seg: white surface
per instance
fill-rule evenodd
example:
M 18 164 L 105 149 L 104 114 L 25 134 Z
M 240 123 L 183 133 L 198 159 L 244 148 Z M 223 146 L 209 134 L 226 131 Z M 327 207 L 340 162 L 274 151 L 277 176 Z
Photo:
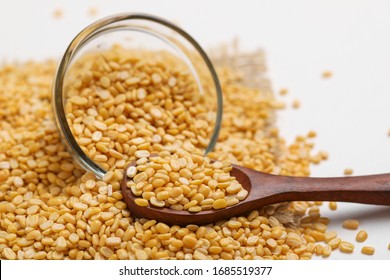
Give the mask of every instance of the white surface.
M 61 55 L 72 38 L 84 27 L 97 18 L 119 12 L 143 12 L 152 13 L 178 22 L 204 46 L 209 46 L 238 37 L 246 50 L 261 47 L 266 49 L 270 76 L 275 92 L 284 86 L 290 90 L 288 96 L 280 98 L 290 102 L 297 97 L 302 105 L 300 110 L 287 109 L 279 114 L 279 125 L 283 135 L 290 140 L 297 135 L 306 133 L 313 128 L 319 135 L 315 142 L 318 149 L 329 151 L 330 157 L 327 162 L 312 168 L 312 176 L 341 176 L 345 167 L 353 168 L 358 175 L 386 172 L 390 170 L 390 138 L 386 135 L 390 125 L 390 38 L 390 1 L 363 1 L 288 1 L 191 1 L 159 1 L 55 1 L 51 0 L 17 1 L 6 1 L 0 0 L 0 61 L 55 58 Z M 353 242 L 357 231 L 342 230 L 341 223 L 346 218 L 358 218 L 361 223 L 360 228 L 367 230 L 369 237 L 364 245 L 376 246 L 375 256 L 365 256 L 360 253 L 361 244 L 356 243 L 355 253 L 351 255 L 332 253 L 332 259 L 390 259 L 390 251 L 386 248 L 390 240 L 390 208 L 352 204 L 339 204 L 338 211 L 330 211 L 323 207 L 324 214 L 331 219 L 331 228 L 337 229 L 341 237 Z M 322 79 L 321 75 L 324 70 L 331 70 L 335 76 L 329 79 Z M 63 18 L 54 20 L 53 11 L 58 8 L 63 11 Z M 88 9 L 95 6 L 99 11 L 96 17 L 88 16 Z

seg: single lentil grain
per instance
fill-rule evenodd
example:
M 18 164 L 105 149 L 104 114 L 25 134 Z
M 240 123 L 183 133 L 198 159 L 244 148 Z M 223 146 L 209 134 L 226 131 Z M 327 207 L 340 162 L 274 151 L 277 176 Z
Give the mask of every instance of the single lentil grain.
M 294 101 L 293 99 L 292 106 L 294 109 L 297 109 L 301 107 L 301 104 L 299 100 L 297 99 L 295 99 Z
M 326 70 L 322 72 L 322 76 L 324 79 L 328 79 L 332 77 L 333 76 L 333 72 L 329 70 Z
M 333 250 L 337 249 L 340 245 L 341 241 L 341 239 L 336 237 L 336 238 L 331 239 L 328 243 L 328 244 L 332 249 Z
M 356 236 L 356 241 L 361 242 L 367 241 L 366 240 L 368 237 L 368 235 L 366 231 L 362 230 L 358 232 Z
M 373 247 L 368 246 L 364 246 L 363 248 L 362 246 L 361 252 L 362 254 L 369 255 L 373 255 L 375 252 L 375 248 Z
M 329 209 L 334 211 L 337 210 L 337 203 L 332 201 L 333 202 L 329 202 Z
M 287 88 L 283 88 L 279 90 L 279 94 L 283 96 L 288 94 L 288 89 Z
M 15 260 L 16 258 L 16 253 L 10 248 L 4 248 L 3 251 L 3 255 L 6 259 L 11 260 Z
M 354 230 L 358 228 L 359 226 L 359 221 L 355 219 L 348 219 L 343 222 L 343 227 L 347 229 Z
M 347 169 L 344 169 L 344 175 L 348 176 L 353 174 L 353 169 L 349 168 L 345 168 Z
M 351 243 L 346 241 L 341 241 L 341 242 L 339 246 L 340 251 L 344 253 L 348 253 L 348 254 L 353 252 L 355 246 Z

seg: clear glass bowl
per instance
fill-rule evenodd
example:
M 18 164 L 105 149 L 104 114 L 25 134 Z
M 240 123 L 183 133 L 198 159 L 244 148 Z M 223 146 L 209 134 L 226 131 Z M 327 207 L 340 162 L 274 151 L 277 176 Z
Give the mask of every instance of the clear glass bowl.
M 197 85 L 200 96 L 204 93 L 204 87 L 207 86 L 207 98 L 212 99 L 209 103 L 214 105 L 209 108 L 214 127 L 209 139 L 209 144 L 205 150 L 205 154 L 211 151 L 216 143 L 221 125 L 222 113 L 222 94 L 219 80 L 211 62 L 205 52 L 195 40 L 186 32 L 174 24 L 155 16 L 144 14 L 127 13 L 110 16 L 97 21 L 84 29 L 75 37 L 66 50 L 61 60 L 55 76 L 53 88 L 53 109 L 56 122 L 62 141 L 73 158 L 85 169 L 93 173 L 101 179 L 107 171 L 91 159 L 87 155 L 80 147 L 72 133 L 66 117 L 65 106 L 67 98 L 67 88 L 68 76 L 71 68 L 79 58 L 88 53 L 107 49 L 117 44 L 130 49 L 141 49 L 151 51 L 164 51 L 172 54 L 184 63 Z

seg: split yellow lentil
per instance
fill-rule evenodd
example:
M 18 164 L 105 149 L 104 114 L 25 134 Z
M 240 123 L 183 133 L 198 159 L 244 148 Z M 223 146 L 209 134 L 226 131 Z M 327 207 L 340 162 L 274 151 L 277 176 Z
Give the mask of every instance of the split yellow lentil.
M 325 242 L 329 242 L 337 237 L 337 232 L 335 231 L 329 231 L 325 233 L 324 238 Z
M 366 240 L 368 237 L 368 235 L 366 231 L 362 230 L 358 232 L 356 236 L 356 241 L 361 242 L 367 241 Z
M 343 222 L 343 227 L 346 229 L 354 230 L 358 228 L 359 226 L 359 221 L 355 219 L 348 219 Z
M 60 19 L 63 18 L 64 12 L 61 8 L 56 8 L 58 9 L 55 9 L 53 13 L 53 17 L 56 19 Z
M 353 169 L 349 168 L 345 168 L 347 169 L 344 169 L 344 175 L 348 176 L 353 174 Z
M 73 81 L 74 90 L 81 90 L 80 95 L 71 94 L 67 108 L 73 132 L 81 137 L 75 137 L 91 158 L 110 170 L 101 181 L 77 167 L 61 142 L 53 121 L 51 99 L 52 78 L 57 64 L 51 61 L 4 66 L 0 68 L 0 259 L 311 259 L 317 240 L 323 240 L 326 228 L 318 225 L 320 216 L 318 207 L 312 202 L 294 202 L 263 208 L 241 216 L 203 226 L 189 225 L 185 227 L 172 226 L 132 216 L 123 201 L 120 186 L 123 175 L 143 183 L 142 177 L 135 177 L 134 169 L 124 174 L 125 166 L 136 159 L 138 167 L 142 165 L 142 159 L 147 154 L 169 152 L 174 155 L 180 147 L 185 150 L 193 147 L 200 150 L 205 147 L 210 132 L 209 119 L 200 105 L 194 110 L 191 97 L 195 90 L 191 80 L 181 71 L 170 70 L 169 65 L 156 64 L 153 69 L 138 71 L 139 76 L 122 72 L 120 63 L 134 64 L 126 70 L 145 67 L 139 60 L 115 60 L 118 55 L 92 56 L 90 58 L 97 58 L 83 66 L 96 64 L 96 71 L 88 71 Z M 310 164 L 324 159 L 322 154 L 312 155 L 313 144 L 306 137 L 300 136 L 288 146 L 274 125 L 274 114 L 280 104 L 268 91 L 243 85 L 241 76 L 227 68 L 217 69 L 224 94 L 224 121 L 216 149 L 208 156 L 217 162 L 232 162 L 264 172 L 283 175 L 308 176 Z M 314 206 L 306 228 L 293 221 L 301 219 Z M 176 98 L 163 104 L 156 104 L 174 91 Z M 101 102 L 87 109 L 84 106 L 93 104 L 94 93 Z M 152 191 L 141 193 L 149 199 L 145 199 L 149 203 L 153 196 Z M 174 187 L 169 195 L 180 196 L 180 190 Z M 177 179 L 184 186 L 188 180 L 186 171 L 181 176 L 187 180 Z M 140 74 L 143 71 L 149 71 L 147 76 Z M 167 178 L 159 175 L 154 180 Z M 81 123 L 85 112 L 88 116 Z M 179 169 L 186 165 L 179 162 Z M 162 183 L 156 180 L 155 187 Z M 321 251 L 328 253 L 327 247 Z M 153 171 L 143 170 L 147 174 Z M 228 180 L 226 175 L 222 181 Z
M 293 99 L 292 106 L 294 109 L 297 109 L 301 107 L 301 102 L 297 99 L 295 99 L 294 101 Z
M 331 202 L 329 202 L 329 209 L 334 211 L 337 210 L 337 203 L 333 201 Z
M 322 250 L 322 256 L 325 257 L 325 258 L 330 256 L 332 252 L 332 249 L 330 245 L 324 245 L 323 249 Z
M 339 246 L 340 251 L 344 253 L 348 253 L 348 254 L 353 252 L 355 246 L 351 243 L 346 241 L 341 241 L 341 242 Z
M 328 70 L 324 70 L 326 71 L 323 71 L 322 76 L 324 79 L 327 79 L 332 77 L 333 76 L 333 72 Z
M 362 246 L 361 252 L 362 254 L 369 255 L 373 255 L 375 252 L 375 248 L 373 247 L 368 246 L 364 246 L 363 248 Z
M 288 94 L 288 89 L 286 88 L 282 88 L 279 90 L 279 94 L 283 96 Z
M 88 10 L 88 15 L 92 17 L 98 16 L 97 15 L 99 11 L 97 7 L 90 7 Z

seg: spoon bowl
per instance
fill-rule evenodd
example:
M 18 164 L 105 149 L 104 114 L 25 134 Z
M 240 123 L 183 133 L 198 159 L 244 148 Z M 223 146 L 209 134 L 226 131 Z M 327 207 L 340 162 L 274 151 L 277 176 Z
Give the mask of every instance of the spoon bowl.
M 164 207 L 156 207 L 152 205 L 146 206 L 139 206 L 133 201 L 137 198 L 127 186 L 128 179 L 125 175 L 121 186 L 124 199 L 131 213 L 136 216 L 142 218 L 153 219 L 170 225 L 207 224 L 221 220 L 225 220 L 234 216 L 238 216 L 270 204 L 291 201 L 335 201 L 352 202 L 368 204 L 390 205 L 390 174 L 384 174 L 361 176 L 345 177 L 323 178 L 283 176 L 264 173 L 240 166 L 232 164 L 233 168 L 230 172 L 237 180 L 248 192 L 247 198 L 234 205 L 221 209 L 203 210 L 196 213 L 191 213 L 185 210 L 176 210 Z

